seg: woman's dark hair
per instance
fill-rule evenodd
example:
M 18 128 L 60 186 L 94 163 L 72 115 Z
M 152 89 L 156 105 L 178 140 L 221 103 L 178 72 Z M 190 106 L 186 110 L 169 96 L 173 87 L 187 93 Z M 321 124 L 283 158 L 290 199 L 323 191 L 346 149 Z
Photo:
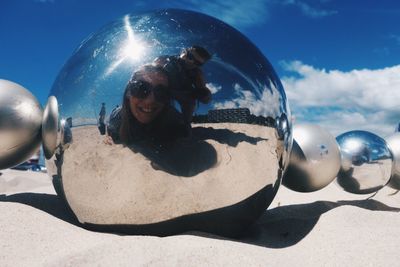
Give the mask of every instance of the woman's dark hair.
M 140 124 L 132 114 L 130 108 L 130 102 L 129 98 L 131 97 L 130 86 L 133 81 L 138 80 L 142 77 L 144 73 L 162 73 L 168 80 L 168 75 L 161 66 L 157 66 L 149 64 L 141 66 L 139 70 L 135 71 L 126 86 L 123 96 L 121 111 L 121 125 L 119 131 L 120 138 L 121 142 L 128 144 L 132 142 L 135 136 L 135 130 Z
M 203 60 L 205 62 L 209 60 L 212 56 L 208 51 L 208 50 L 203 47 L 196 45 L 194 45 L 190 47 L 186 50 L 191 50 L 196 52 Z

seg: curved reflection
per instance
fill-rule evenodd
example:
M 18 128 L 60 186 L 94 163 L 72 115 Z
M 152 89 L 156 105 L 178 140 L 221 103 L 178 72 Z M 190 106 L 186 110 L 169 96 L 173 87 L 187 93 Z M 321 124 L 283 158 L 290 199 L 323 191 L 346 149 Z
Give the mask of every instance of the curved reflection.
M 342 162 L 341 169 L 337 178 L 338 184 L 345 190 L 352 193 L 365 194 L 371 193 L 377 191 L 387 184 L 391 176 L 392 162 L 392 155 L 386 144 L 385 140 L 372 133 L 364 131 L 351 131 L 337 136 L 337 141 L 339 145 L 342 157 Z
M 293 148 L 290 155 L 290 162 L 286 173 L 283 179 L 283 184 L 287 187 L 295 191 L 302 192 L 310 192 L 322 189 L 333 181 L 337 175 L 339 171 L 341 163 L 340 160 L 340 153 L 338 145 L 334 137 L 326 130 L 316 125 L 306 124 L 294 125 L 293 132 Z
M 386 138 L 386 141 L 391 152 L 393 157 L 393 165 L 392 169 L 390 182 L 387 185 L 397 190 L 400 190 L 400 132 L 396 132 L 390 136 Z
M 233 236 L 258 217 L 269 205 L 279 187 L 292 142 L 290 114 L 284 90 L 272 67 L 258 49 L 236 30 L 220 21 L 198 13 L 179 10 L 164 10 L 140 15 L 131 15 L 108 25 L 84 41 L 61 71 L 50 93 L 58 98 L 61 117 L 65 120 L 61 127 L 60 144 L 54 157 L 46 163 L 54 168 L 48 168 L 58 188 L 81 223 L 118 230 L 117 225 L 131 226 L 136 229 L 147 229 L 145 233 L 168 234 L 173 229 L 196 229 Z M 207 57 L 193 47 L 202 47 L 211 54 Z M 133 43 L 128 50 L 134 58 L 123 52 L 129 42 Z M 229 226 L 218 223 L 224 218 L 230 218 Z M 182 70 L 176 68 L 182 61 L 186 62 Z
M 20 85 L 7 80 L 0 79 L 0 166 L 0 170 L 15 166 L 29 159 L 39 148 L 41 139 L 41 128 L 43 113 L 42 108 L 36 98 L 26 89 Z

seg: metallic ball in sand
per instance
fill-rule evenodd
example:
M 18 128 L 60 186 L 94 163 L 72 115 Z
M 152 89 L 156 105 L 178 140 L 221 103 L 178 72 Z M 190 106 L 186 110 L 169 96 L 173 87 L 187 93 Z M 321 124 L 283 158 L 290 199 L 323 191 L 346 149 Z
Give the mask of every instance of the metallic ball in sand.
M 342 157 L 341 168 L 337 178 L 337 183 L 347 192 L 359 194 L 367 194 L 375 192 L 382 188 L 388 183 L 391 176 L 392 165 L 393 163 L 392 155 L 384 139 L 372 133 L 365 131 L 350 131 L 337 136 L 337 142 L 338 142 Z
M 42 109 L 38 101 L 29 91 L 20 85 L 10 81 L 0 79 L 0 169 L 12 167 L 29 159 L 39 148 L 41 137 Z
M 283 184 L 287 187 L 295 191 L 302 192 L 312 192 L 323 188 L 333 181 L 340 169 L 340 154 L 338 146 L 334 136 L 333 136 L 327 131 L 317 125 L 305 124 L 302 124 L 293 126 L 293 146 L 289 161 L 289 165 L 283 179 Z
M 278 189 L 291 147 L 291 117 L 283 87 L 271 65 L 259 50 L 241 33 L 225 23 L 206 15 L 189 11 L 170 9 L 146 13 L 128 15 L 107 25 L 84 40 L 60 72 L 50 92 L 58 99 L 62 125 L 60 142 L 53 157 L 47 161 L 47 167 L 57 189 L 81 223 L 87 227 L 98 230 L 140 234 L 168 235 L 190 230 L 200 230 L 225 235 L 236 235 L 260 216 L 270 204 Z
M 392 154 L 393 158 L 393 163 L 391 175 L 391 178 L 388 184 L 388 186 L 389 186 L 395 189 L 400 190 L 400 133 L 398 132 L 397 132 L 392 135 L 386 138 L 386 141 L 389 148 Z
M 42 137 L 43 151 L 46 159 L 50 159 L 53 155 L 55 151 L 57 144 L 57 137 L 59 120 L 58 119 L 58 105 L 57 100 L 54 96 L 50 96 L 44 111 L 42 123 Z

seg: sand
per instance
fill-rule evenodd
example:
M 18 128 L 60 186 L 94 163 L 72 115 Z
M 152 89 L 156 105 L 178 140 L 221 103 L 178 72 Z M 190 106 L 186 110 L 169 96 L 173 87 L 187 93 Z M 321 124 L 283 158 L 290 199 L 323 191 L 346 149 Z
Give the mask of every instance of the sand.
M 243 238 L 234 240 L 199 232 L 190 232 L 179 235 L 161 238 L 150 236 L 131 236 L 89 231 L 77 226 L 53 190 L 50 179 L 46 174 L 27 171 L 8 170 L 1 170 L 0 184 L 0 266 L 167 266 L 325 266 L 398 266 L 400 262 L 400 194 L 391 188 L 385 187 L 375 195 L 358 195 L 346 193 L 334 183 L 319 191 L 312 193 L 296 193 L 281 186 L 271 206 L 254 225 L 250 227 Z
M 64 191 L 69 204 L 81 222 L 100 224 L 142 224 L 157 223 L 189 214 L 205 212 L 237 204 L 264 188 L 275 184 L 279 168 L 278 163 L 277 141 L 274 128 L 256 125 L 222 123 L 218 124 L 197 124 L 193 129 L 193 138 L 180 140 L 165 153 L 146 157 L 135 148 L 130 148 L 120 145 L 104 145 L 104 136 L 100 135 L 96 126 L 77 127 L 72 129 L 74 141 L 64 154 L 62 175 Z M 154 169 L 154 163 L 166 168 L 165 170 Z

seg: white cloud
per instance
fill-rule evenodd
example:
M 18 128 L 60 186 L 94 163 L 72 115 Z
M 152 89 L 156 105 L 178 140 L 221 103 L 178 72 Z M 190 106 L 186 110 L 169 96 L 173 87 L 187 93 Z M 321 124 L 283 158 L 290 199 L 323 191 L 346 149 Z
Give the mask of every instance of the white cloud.
M 399 45 L 400 45 L 400 35 L 392 34 L 388 36 L 390 37 L 389 38 L 393 40 L 395 40 L 396 44 Z
M 265 117 L 270 116 L 275 118 L 282 113 L 281 108 L 281 103 L 282 101 L 281 96 L 276 88 L 272 84 L 271 90 L 265 85 L 260 99 L 253 92 L 249 90 L 245 90 L 242 86 L 237 83 L 234 86 L 234 95 L 237 97 L 223 102 L 218 102 L 214 104 L 214 107 L 218 109 L 229 108 L 235 108 L 244 107 L 249 108 L 250 112 L 255 115 L 259 116 L 260 115 Z
M 313 18 L 320 18 L 333 15 L 338 11 L 325 9 L 318 7 L 314 4 L 312 5 L 300 0 L 253 0 L 249 1 L 239 0 L 229 0 L 231 1 L 221 0 L 208 1 L 200 0 L 176 0 L 168 2 L 168 7 L 174 7 L 194 10 L 213 16 L 237 28 L 242 29 L 265 23 L 270 16 L 271 7 L 276 6 L 292 6 L 299 9 L 304 15 Z M 320 6 L 329 1 L 324 0 L 320 0 Z
M 296 75 L 283 77 L 282 82 L 288 96 L 292 111 L 296 118 L 297 122 L 313 122 L 326 127 L 335 135 L 353 129 L 367 130 L 385 136 L 393 132 L 395 126 L 400 120 L 400 65 L 376 70 L 363 69 L 344 72 L 337 70 L 328 71 L 324 69 L 318 69 L 297 61 L 282 64 L 287 71 L 292 72 Z
M 230 72 L 234 73 L 245 80 L 251 87 L 250 90 L 254 90 L 258 94 L 256 95 L 261 96 L 262 92 L 261 91 L 262 87 L 258 81 L 254 82 L 250 77 L 235 66 L 231 64 L 224 61 L 217 56 L 219 55 L 213 55 L 212 62 L 217 64 L 219 65 L 226 70 Z
M 244 28 L 255 25 L 265 22 L 268 17 L 268 1 L 264 0 L 254 0 L 250 1 L 236 0 L 227 1 L 223 0 L 208 1 L 198 0 L 185 0 L 183 1 L 176 1 L 174 4 L 180 7 L 188 9 L 193 9 L 215 17 L 235 27 Z
M 338 12 L 334 10 L 328 10 L 320 8 L 314 7 L 303 1 L 297 0 L 288 0 L 280 2 L 285 5 L 292 5 L 298 7 L 304 15 L 305 15 L 312 18 L 320 18 L 337 14 Z
M 206 83 L 206 87 L 209 88 L 212 94 L 216 94 L 218 92 L 223 88 L 221 87 L 223 86 L 212 83 Z

